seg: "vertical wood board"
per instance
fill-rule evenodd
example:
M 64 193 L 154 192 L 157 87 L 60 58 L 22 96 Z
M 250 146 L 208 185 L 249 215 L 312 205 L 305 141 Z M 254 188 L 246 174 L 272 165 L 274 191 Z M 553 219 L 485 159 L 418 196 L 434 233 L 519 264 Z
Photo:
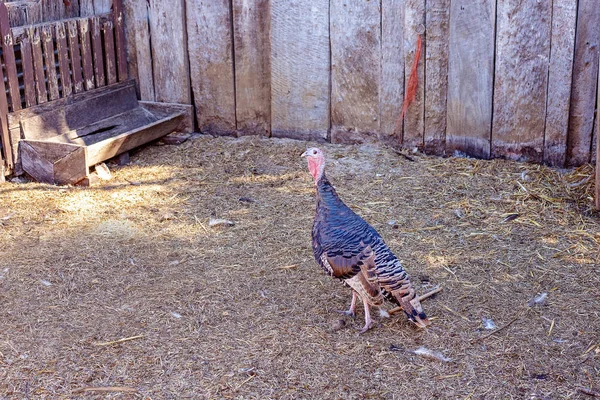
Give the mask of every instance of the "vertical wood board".
M 567 161 L 567 166 L 577 166 L 590 161 L 590 154 L 596 95 L 596 86 L 598 71 L 598 50 L 600 46 L 600 10 L 597 0 L 580 0 L 578 10 L 572 85 L 569 130 L 568 128 Z
M 79 34 L 80 46 L 82 61 L 82 69 L 84 82 L 86 91 L 95 88 L 95 82 L 93 62 L 93 57 L 92 55 L 93 51 L 91 42 L 90 23 L 89 19 L 79 20 L 78 28 L 79 26 Z
M 527 0 L 523 1 L 509 0 L 498 0 L 497 13 L 496 67 L 494 89 L 494 108 L 492 134 L 492 156 L 524 161 L 541 162 L 543 158 L 544 136 L 544 127 L 546 112 L 546 100 L 550 51 L 552 9 L 550 0 Z
M 405 93 L 409 84 L 409 79 L 416 54 L 418 38 L 421 34 L 422 42 L 422 52 L 417 67 L 417 74 L 418 82 L 414 99 L 408 108 L 404 116 L 403 135 L 403 146 L 412 148 L 413 147 L 422 148 L 424 141 L 424 117 L 425 95 L 425 58 L 427 46 L 427 42 L 425 32 L 425 0 L 405 0 L 404 21 L 404 30 L 403 34 L 404 38 L 405 72 Z
M 187 16 L 188 48 L 190 59 L 191 84 L 194 95 L 197 122 L 200 130 L 207 133 L 231 135 L 235 133 L 236 128 L 234 76 L 231 22 L 231 12 L 228 0 L 221 0 L 208 2 L 197 0 L 187 0 Z
M 22 109 L 21 103 L 21 99 L 19 87 L 19 83 L 17 75 L 16 62 L 13 45 L 14 43 L 9 21 L 8 12 L 6 5 L 2 3 L 0 6 L 0 32 L 2 43 L 2 49 L 8 87 L 10 98 L 9 100 L 11 112 Z
M 105 66 L 104 63 L 102 37 L 102 25 L 98 17 L 92 17 L 90 20 L 91 48 L 93 57 L 94 74 L 96 83 L 96 87 L 100 87 L 105 86 L 106 82 Z
M 58 85 L 58 76 L 56 66 L 56 61 L 53 41 L 54 37 L 53 32 L 53 28 L 51 24 L 45 24 L 40 27 L 41 31 L 41 35 L 44 57 L 44 62 L 48 87 L 48 92 L 49 100 L 57 100 L 60 96 Z
M 64 22 L 57 22 L 55 26 L 56 30 L 56 41 L 59 63 L 59 74 L 61 82 L 62 93 L 62 97 L 68 97 L 72 92 L 72 86 L 70 68 L 70 63 L 67 42 L 67 32 L 63 23 Z
M 567 140 L 572 79 L 577 7 L 577 3 L 570 0 L 553 0 L 551 47 L 549 70 L 545 128 L 544 141 L 544 164 L 561 167 L 565 164 L 567 148 Z
M 109 85 L 113 84 L 117 82 L 116 55 L 115 51 L 114 28 L 112 21 L 105 21 L 102 28 L 103 34 L 104 51 L 105 65 L 107 84 Z
M 113 16 L 115 40 L 115 45 L 117 60 L 117 66 L 118 80 L 121 82 L 128 79 L 127 54 L 126 47 L 125 24 L 122 0 L 113 0 Z
M 189 72 L 188 67 L 187 39 L 185 25 L 185 7 L 184 0 L 175 0 L 168 2 L 160 0 L 150 0 L 150 24 L 155 92 L 156 101 L 191 104 Z M 198 0 L 191 0 L 188 2 L 205 2 Z
M 83 91 L 83 82 L 82 65 L 81 56 L 77 22 L 74 20 L 70 20 L 66 22 L 67 26 L 67 36 L 68 40 L 69 54 L 71 61 L 71 65 L 73 85 L 75 94 Z
M 445 143 L 447 98 L 448 88 L 448 57 L 450 0 L 427 0 L 426 5 L 426 29 L 427 45 L 425 49 L 425 83 L 424 128 L 424 152 L 440 155 L 444 153 Z
M 271 103 L 270 98 L 271 93 L 270 78 L 270 0 L 233 0 L 233 14 L 235 73 L 236 117 L 237 132 L 241 135 L 249 134 L 269 136 L 270 132 Z
M 26 31 L 26 33 L 21 38 L 20 46 L 24 91 L 25 103 L 25 107 L 30 107 L 37 104 L 33 62 L 31 41 Z
M 377 140 L 380 132 L 379 113 L 379 89 L 381 69 L 381 16 L 379 2 L 359 0 L 332 0 L 330 10 L 331 70 L 331 141 L 335 143 L 353 143 L 372 142 Z
M 404 14 L 404 0 L 391 0 L 382 3 L 381 16 L 381 73 L 379 106 L 380 122 L 380 131 L 379 140 L 383 143 L 396 147 L 400 146 L 402 139 L 402 123 L 399 119 L 403 103 L 404 93 L 404 43 L 403 36 Z
M 42 42 L 40 30 L 38 27 L 33 27 L 28 29 L 29 35 L 31 39 L 32 53 L 34 72 L 37 103 L 42 104 L 48 101 L 48 95 L 46 85 L 46 80 L 44 70 L 44 61 L 42 49 Z
M 271 65 L 272 75 L 271 102 L 272 136 L 281 137 L 289 137 L 307 140 L 323 140 L 327 138 L 330 121 L 329 109 L 330 99 L 329 3 L 318 0 L 290 0 L 288 1 L 274 1 L 271 5 L 272 14 L 271 29 Z
M 494 65 L 495 0 L 486 0 L 475 3 L 467 0 L 452 0 L 450 7 L 450 25 L 448 73 L 447 122 L 446 150 L 451 153 L 456 151 L 480 158 L 490 158 L 490 140 L 492 121 L 492 112 Z
M 137 81 L 139 90 L 139 96 L 141 100 L 155 101 L 150 42 L 150 38 L 148 16 L 148 4 L 146 0 L 133 0 L 124 2 L 125 23 L 127 44 L 128 74 Z

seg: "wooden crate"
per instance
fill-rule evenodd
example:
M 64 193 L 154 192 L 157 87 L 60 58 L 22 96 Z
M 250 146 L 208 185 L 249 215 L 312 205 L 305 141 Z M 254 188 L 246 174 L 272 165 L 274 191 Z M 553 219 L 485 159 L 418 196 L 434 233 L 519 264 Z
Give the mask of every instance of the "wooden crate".
M 87 178 L 91 166 L 175 131 L 192 132 L 192 106 L 187 105 L 137 101 L 135 81 L 128 78 L 127 71 L 124 26 L 121 0 L 115 0 L 112 13 L 89 17 L 64 20 L 10 29 L 7 7 L 0 3 L 0 32 L 3 38 L 2 47 L 6 76 L 6 91 L 0 91 L 0 129 L 6 173 L 20 174 L 26 172 L 38 181 L 59 184 L 75 183 Z M 0 69 L 0 79 L 4 79 L 3 73 Z

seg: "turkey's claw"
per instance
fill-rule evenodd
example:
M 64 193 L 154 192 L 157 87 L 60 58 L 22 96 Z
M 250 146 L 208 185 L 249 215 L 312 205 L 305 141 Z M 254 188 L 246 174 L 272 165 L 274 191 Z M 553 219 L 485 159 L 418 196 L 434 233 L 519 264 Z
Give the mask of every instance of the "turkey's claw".
M 363 334 L 373 327 L 373 325 L 372 321 L 367 321 L 369 322 L 366 322 L 363 328 L 359 331 L 359 335 L 361 335 Z

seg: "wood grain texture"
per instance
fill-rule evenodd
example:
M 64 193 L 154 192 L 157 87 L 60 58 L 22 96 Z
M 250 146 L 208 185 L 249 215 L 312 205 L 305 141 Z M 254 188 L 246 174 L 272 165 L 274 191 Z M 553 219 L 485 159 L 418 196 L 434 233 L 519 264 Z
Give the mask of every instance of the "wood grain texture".
M 596 159 L 595 182 L 595 206 L 597 210 L 600 210 L 600 154 L 599 156 L 600 148 L 600 123 L 598 122 L 599 114 L 597 114 L 596 119 Z M 597 92 L 600 93 L 600 70 L 598 73 L 599 78 L 598 81 Z M 597 105 L 597 110 L 600 110 L 600 96 L 598 96 Z
M 148 17 L 148 4 L 146 0 L 133 0 L 124 2 L 124 7 L 126 30 L 127 47 L 128 69 L 128 75 L 136 80 L 138 84 L 140 99 L 145 100 L 154 101 L 154 85 L 152 69 L 152 61 Z
M 544 127 L 546 115 L 546 100 L 548 76 L 548 66 L 550 55 L 551 23 L 552 14 L 551 1 L 528 0 L 524 1 L 508 0 L 498 0 L 497 9 L 497 25 L 495 84 L 494 91 L 494 111 L 492 133 L 492 156 L 524 161 L 541 162 L 543 158 L 544 138 Z
M 114 26 L 112 21 L 105 21 L 102 28 L 103 34 L 104 51 L 105 67 L 107 83 L 109 85 L 113 84 L 117 82 L 117 65 L 115 48 L 114 31 Z
M 5 4 L 0 4 L 0 31 L 2 43 L 2 48 L 6 77 L 8 85 L 9 96 L 9 105 L 11 112 L 22 108 L 21 103 L 21 99 L 17 74 L 16 61 L 13 47 L 14 43 L 9 21 L 8 12 Z
M 96 87 L 101 87 L 106 84 L 105 63 L 103 55 L 102 34 L 102 24 L 99 17 L 92 17 L 90 20 L 90 26 L 91 51 L 93 58 L 93 64 Z
M 381 74 L 379 108 L 380 118 L 380 133 L 379 138 L 380 142 L 396 147 L 400 147 L 402 140 L 402 123 L 399 119 L 404 97 L 404 43 L 403 36 L 404 14 L 404 0 L 390 0 L 382 3 L 381 16 Z
M 125 31 L 125 24 L 122 0 L 113 0 L 113 17 L 115 41 L 115 47 L 117 59 L 117 72 L 119 81 L 124 81 L 128 79 L 127 55 Z
M 25 107 L 30 107 L 37 104 L 34 69 L 31 40 L 27 32 L 21 36 L 20 45 L 21 60 L 25 102 Z
M 150 24 L 155 95 L 157 101 L 191 104 L 190 82 L 188 64 L 187 42 L 185 24 L 185 5 L 183 0 L 175 0 L 167 2 L 160 0 L 150 0 Z
M 289 137 L 306 140 L 323 140 L 327 138 L 330 122 L 329 103 L 330 105 L 330 95 L 329 3 L 317 0 L 292 0 L 288 1 L 274 1 L 271 5 L 272 12 L 271 31 L 271 62 L 272 76 L 271 99 L 272 137 Z
M 596 0 L 579 0 L 576 37 L 570 112 L 570 120 L 568 132 L 567 161 L 567 166 L 577 166 L 590 161 L 590 153 L 596 96 L 596 84 L 598 73 L 598 50 L 600 46 L 600 8 Z
M 44 61 L 42 47 L 42 41 L 39 27 L 32 27 L 28 29 L 28 34 L 31 39 L 32 53 L 35 81 L 35 86 L 37 102 L 39 104 L 45 103 L 48 99 L 45 76 L 44 69 Z
M 231 22 L 231 12 L 228 0 L 209 1 L 195 0 L 186 0 L 187 14 L 188 48 L 190 59 L 191 84 L 194 95 L 197 123 L 200 131 L 213 134 L 224 135 L 231 135 L 236 133 L 236 119 L 234 77 Z
M 569 119 L 570 99 L 572 80 L 577 7 L 576 3 L 570 0 L 553 0 L 552 29 L 548 84 L 544 146 L 544 164 L 561 167 L 565 165 L 567 148 L 567 139 Z
M 112 1 L 113 0 L 93 0 L 94 13 L 96 14 L 96 15 L 109 13 L 111 11 Z
M 80 7 L 80 16 L 84 17 L 85 16 L 93 16 L 95 12 L 94 11 L 94 0 L 81 0 L 79 1 Z
M 3 164 L 6 166 L 6 170 L 1 171 L 3 175 L 13 169 L 14 167 L 13 147 L 11 143 L 11 139 L 9 135 L 8 116 L 8 101 L 5 89 L 0 90 L 0 141 L 2 145 Z M 4 73 L 2 68 L 0 68 L 0 82 L 4 82 Z
M 409 106 L 404 116 L 403 135 L 403 146 L 411 148 L 415 147 L 422 148 L 424 141 L 424 123 L 425 89 L 425 57 L 427 46 L 427 42 L 425 32 L 425 0 L 404 0 L 404 31 L 405 81 L 405 91 L 408 86 L 410 73 L 416 53 L 418 36 L 421 34 L 422 40 L 422 53 L 417 68 L 417 74 L 418 80 L 415 98 Z
M 56 21 L 64 18 L 65 14 L 65 5 L 63 1 L 51 0 L 41 0 L 41 4 L 42 20 L 45 21 Z
M 73 92 L 72 85 L 69 55 L 69 51 L 67 43 L 67 32 L 63 22 L 57 22 L 55 25 L 56 42 L 59 64 L 59 72 L 61 87 L 62 97 L 68 97 Z
M 426 27 L 427 45 L 425 49 L 425 90 L 424 123 L 424 148 L 425 152 L 438 155 L 443 155 L 445 148 L 446 118 L 448 83 L 448 57 L 450 0 L 428 0 L 426 4 Z
M 378 2 L 362 0 L 332 0 L 330 4 L 331 72 L 331 142 L 336 143 L 353 143 L 374 142 L 378 139 L 380 130 L 379 111 L 379 87 L 381 75 L 381 16 Z
M 233 0 L 233 20 L 234 42 L 236 111 L 237 131 L 239 135 L 270 135 L 271 100 L 270 71 L 270 0 Z
M 95 80 L 93 62 L 93 51 L 91 41 L 90 22 L 88 19 L 78 20 L 80 48 L 82 60 L 82 68 L 85 90 L 90 90 L 95 88 Z
M 54 100 L 59 98 L 60 96 L 58 85 L 58 77 L 56 59 L 54 51 L 55 50 L 53 41 L 54 37 L 53 27 L 49 24 L 45 24 L 40 27 L 41 31 L 41 35 L 44 58 L 44 63 L 46 70 L 46 76 L 48 88 L 48 92 L 49 100 Z
M 5 2 L 8 9 L 10 25 L 12 28 L 32 24 L 36 24 L 42 22 L 42 9 L 40 0 L 33 0 L 29 1 Z
M 71 63 L 72 78 L 73 82 L 74 92 L 78 93 L 82 92 L 84 88 L 83 83 L 83 78 L 82 63 L 78 32 L 78 28 L 76 20 L 66 21 L 69 52 Z
M 475 2 L 464 0 L 452 0 L 450 11 L 450 33 L 448 77 L 447 120 L 446 149 L 450 154 L 456 151 L 480 158 L 489 158 L 492 117 L 494 62 L 495 0 L 482 0 Z

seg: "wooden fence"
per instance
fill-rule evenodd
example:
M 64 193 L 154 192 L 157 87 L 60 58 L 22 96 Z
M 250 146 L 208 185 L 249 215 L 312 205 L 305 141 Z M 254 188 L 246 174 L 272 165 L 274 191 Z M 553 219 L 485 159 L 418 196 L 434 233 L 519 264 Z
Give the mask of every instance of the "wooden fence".
M 463 153 L 481 158 L 499 157 L 573 167 L 594 159 L 600 25 L 600 7 L 597 0 L 145 0 L 129 0 L 124 2 L 130 75 L 137 78 L 141 99 L 195 104 L 197 129 L 208 133 L 232 135 L 259 135 L 340 142 L 381 142 L 396 146 L 417 147 L 434 154 Z M 111 0 L 24 0 L 13 2 L 14 21 L 31 22 L 108 12 Z M 397 122 L 420 36 L 424 47 L 417 66 L 418 82 L 415 99 L 402 120 Z

